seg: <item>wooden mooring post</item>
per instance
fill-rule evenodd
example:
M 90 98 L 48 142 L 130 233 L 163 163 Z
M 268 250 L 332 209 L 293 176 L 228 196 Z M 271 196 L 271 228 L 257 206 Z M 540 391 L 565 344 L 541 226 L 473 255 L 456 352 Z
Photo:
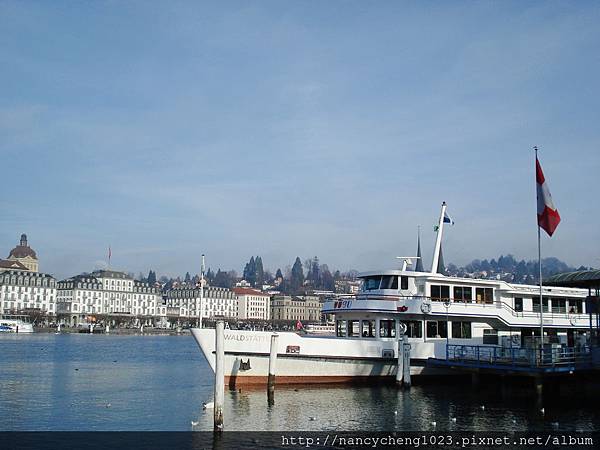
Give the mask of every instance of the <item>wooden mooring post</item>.
M 397 363 L 396 382 L 398 386 L 403 386 L 404 366 L 404 347 L 403 343 L 404 339 L 404 334 L 401 332 L 398 337 L 398 348 Z
M 214 402 L 214 431 L 223 431 L 223 415 L 224 393 L 224 321 L 219 319 L 216 323 L 215 332 L 215 367 Z
M 410 362 L 410 354 L 411 346 L 408 342 L 408 337 L 406 334 L 406 325 L 401 323 L 398 330 L 398 358 L 396 378 L 396 382 L 398 386 L 409 388 L 411 385 Z
M 267 392 L 268 404 L 270 405 L 274 404 L 274 395 L 276 370 L 277 350 L 278 334 L 272 334 L 271 338 L 268 375 Z
M 404 362 L 403 367 L 404 371 L 403 380 L 403 386 L 406 388 L 410 388 L 411 384 L 411 370 L 410 359 L 411 345 L 408 341 L 408 338 L 405 334 L 404 338 L 403 349 L 403 354 Z

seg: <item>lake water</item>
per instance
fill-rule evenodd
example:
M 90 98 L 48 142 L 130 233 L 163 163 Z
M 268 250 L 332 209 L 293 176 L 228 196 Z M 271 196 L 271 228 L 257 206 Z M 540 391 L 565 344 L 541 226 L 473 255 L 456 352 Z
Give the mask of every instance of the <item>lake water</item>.
M 212 411 L 202 411 L 202 401 L 212 401 L 214 376 L 191 336 L 116 336 L 77 334 L 48 334 L 14 335 L 2 334 L 0 338 L 0 431 L 7 431 L 153 430 L 170 431 L 192 431 L 191 421 L 198 422 L 193 430 L 212 430 Z M 401 391 L 392 386 L 363 386 L 276 388 L 275 405 L 267 406 L 266 390 L 225 391 L 225 430 L 434 430 L 432 422 L 436 422 L 436 430 L 500 431 L 557 430 L 600 431 L 599 386 L 568 386 L 554 392 L 539 403 L 530 388 L 504 388 L 487 382 L 474 389 L 469 382 L 456 384 L 439 381 Z

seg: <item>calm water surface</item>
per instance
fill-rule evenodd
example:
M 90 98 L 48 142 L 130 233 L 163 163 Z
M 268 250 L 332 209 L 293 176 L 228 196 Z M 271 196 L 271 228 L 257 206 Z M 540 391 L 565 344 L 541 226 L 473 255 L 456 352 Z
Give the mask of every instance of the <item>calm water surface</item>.
M 194 430 L 212 430 L 212 411 L 202 411 L 202 401 L 212 401 L 213 375 L 191 336 L 114 336 L 78 334 L 36 334 L 32 335 L 0 335 L 0 430 L 55 430 L 68 431 L 91 430 L 136 430 L 191 431 L 191 421 L 198 422 Z M 547 397 L 541 405 L 527 388 L 504 388 L 487 383 L 474 390 L 469 383 L 453 384 L 435 384 L 414 386 L 408 391 L 397 390 L 394 386 L 307 388 L 277 388 L 274 406 L 267 406 L 265 390 L 226 391 L 225 424 L 227 430 L 433 430 L 432 421 L 437 422 L 436 430 L 513 431 L 552 429 L 591 431 L 600 431 L 600 394 L 597 386 L 564 387 Z M 539 412 L 543 405 L 545 414 Z

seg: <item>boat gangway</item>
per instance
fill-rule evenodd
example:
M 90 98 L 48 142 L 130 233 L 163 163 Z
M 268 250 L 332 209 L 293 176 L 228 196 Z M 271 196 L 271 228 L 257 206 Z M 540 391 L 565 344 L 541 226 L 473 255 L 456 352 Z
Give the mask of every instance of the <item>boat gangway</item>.
M 516 374 L 527 376 L 570 374 L 577 372 L 593 370 L 592 353 L 590 347 L 583 347 L 579 348 L 547 345 L 542 348 L 526 348 L 485 345 L 461 345 L 447 344 L 446 349 L 446 358 L 429 358 L 426 364 L 432 367 L 441 367 L 452 369 L 501 375 L 506 374 Z

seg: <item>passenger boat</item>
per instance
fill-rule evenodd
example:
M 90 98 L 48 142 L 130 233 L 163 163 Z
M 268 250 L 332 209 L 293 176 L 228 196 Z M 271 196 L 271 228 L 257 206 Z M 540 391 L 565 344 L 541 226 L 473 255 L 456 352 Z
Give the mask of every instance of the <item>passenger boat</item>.
M 20 315 L 2 315 L 0 318 L 0 332 L 21 333 L 34 333 L 33 325 L 28 322 L 28 316 Z
M 403 329 L 410 345 L 411 376 L 439 375 L 445 369 L 427 366 L 428 358 L 445 358 L 447 345 L 484 345 L 508 347 L 528 347 L 540 342 L 540 286 L 514 284 L 503 281 L 445 276 L 438 271 L 446 206 L 444 202 L 441 210 L 431 270 L 425 271 L 420 263 L 417 270 L 408 270 L 410 262 L 421 256 L 405 258 L 401 269 L 366 272 L 359 275 L 363 285 L 356 295 L 330 299 L 323 303 L 322 314 L 335 316 L 335 334 L 331 336 L 306 333 L 280 332 L 278 339 L 276 373 L 277 383 L 332 383 L 395 377 L 397 365 L 399 334 Z M 572 347 L 586 344 L 588 325 L 585 307 L 586 290 L 560 287 L 544 287 L 542 297 L 544 336 L 545 342 Z M 224 370 L 226 381 L 231 386 L 239 384 L 262 384 L 267 382 L 271 332 L 224 330 Z M 211 367 L 215 369 L 215 329 L 192 328 L 192 334 Z

